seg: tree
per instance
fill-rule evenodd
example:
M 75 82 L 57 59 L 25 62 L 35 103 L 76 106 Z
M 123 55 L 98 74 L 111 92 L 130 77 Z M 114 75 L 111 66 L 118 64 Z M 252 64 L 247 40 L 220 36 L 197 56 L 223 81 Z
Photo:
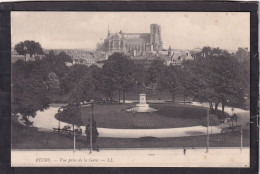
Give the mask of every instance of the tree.
M 93 80 L 94 88 L 94 94 L 95 92 L 94 100 L 99 100 L 104 99 L 104 93 L 105 95 L 104 91 L 106 87 L 106 84 L 104 82 L 104 78 L 102 74 L 102 69 L 95 65 L 91 65 L 89 68 L 89 72 L 91 75 Z
M 59 80 L 57 76 L 54 72 L 50 72 L 48 75 L 48 77 L 47 84 L 48 88 L 59 88 L 60 86 Z
M 198 80 L 196 76 L 195 75 L 192 70 L 192 66 L 194 66 L 192 61 L 188 60 L 183 62 L 181 67 L 178 71 L 179 83 L 180 83 L 179 92 L 183 94 L 184 105 L 186 101 L 186 98 L 189 96 L 193 96 L 194 94 L 194 90 L 197 88 L 194 86 L 198 85 L 197 80 Z
M 135 82 L 140 89 L 141 87 L 141 90 L 144 90 L 145 86 L 145 77 L 146 77 L 145 75 L 146 71 L 144 65 L 140 64 L 136 64 L 134 67 L 133 71 L 134 75 Z
M 102 71 L 100 67 L 99 69 L 99 67 L 95 65 L 91 65 L 89 68 L 89 70 L 92 75 L 93 81 L 95 88 L 96 91 L 101 91 L 103 86 L 102 77 L 101 78 L 102 74 L 101 75 Z
M 181 84 L 178 74 L 179 76 L 179 69 L 181 69 L 177 66 L 172 66 L 172 65 L 164 69 L 162 77 L 160 80 L 160 86 L 164 89 L 168 90 L 172 95 L 172 101 L 174 104 L 175 98 L 175 94 L 177 93 L 181 86 L 179 85 L 181 85 L 180 82 Z
M 30 41 L 31 40 L 26 40 L 26 41 L 18 43 L 19 44 L 16 44 L 14 48 L 16 52 L 20 55 L 24 55 L 25 56 L 26 54 L 30 54 L 30 56 L 37 54 L 43 54 L 43 51 L 41 46 L 39 42 L 36 42 L 32 40 Z
M 129 59 L 128 60 L 127 56 L 121 53 L 113 53 L 104 64 L 102 68 L 102 73 L 104 77 L 104 81 L 106 89 L 105 91 L 111 94 L 114 90 L 118 90 L 119 98 L 119 104 L 120 102 L 120 96 L 122 90 L 123 96 L 123 103 L 125 103 L 125 93 L 128 89 L 134 85 L 134 74 L 133 72 L 134 66 L 133 62 Z
M 36 111 L 41 110 L 41 111 L 47 108 L 48 108 L 48 104 L 49 102 L 46 94 L 47 90 L 47 88 L 43 80 L 44 79 L 43 74 L 34 71 L 35 67 L 38 67 L 38 62 L 26 62 L 22 60 L 18 60 L 20 61 L 15 62 L 12 67 L 12 112 L 21 114 L 26 125 L 28 126 L 32 124 L 33 123 L 29 121 L 29 117 L 35 117 L 36 113 Z
M 213 84 L 214 84 L 216 93 L 218 94 L 216 99 L 222 103 L 222 111 L 224 115 L 224 108 L 227 104 L 235 106 L 235 105 L 239 105 L 244 102 L 244 92 L 242 88 L 243 84 L 241 82 L 241 78 L 239 75 L 239 69 L 238 71 L 239 65 L 238 60 L 237 60 L 229 55 L 224 55 L 216 57 L 215 58 L 212 63 L 213 63 L 218 66 L 212 67 L 212 70 L 215 75 L 215 80 Z
M 238 50 L 237 50 L 235 55 L 238 60 L 241 61 L 245 61 L 250 59 L 250 56 L 248 50 L 240 47 L 239 46 Z
M 230 118 L 230 120 L 232 123 L 232 132 L 234 128 L 234 120 L 237 124 L 238 117 L 237 114 L 234 113 Z
M 83 125 L 81 117 L 80 106 L 79 104 L 69 104 L 65 106 L 64 106 L 62 111 L 57 113 L 56 115 L 55 115 L 57 119 L 62 121 L 68 123 L 79 126 Z
M 217 116 L 213 114 L 210 114 L 209 117 L 209 122 L 209 126 L 216 126 L 220 124 L 220 122 Z M 203 126 L 207 126 L 207 120 L 208 118 L 206 117 L 205 116 L 202 120 L 202 124 Z
M 73 132 L 75 131 L 75 124 L 78 128 L 82 125 L 83 125 L 81 117 L 80 109 L 80 105 L 78 104 L 69 104 L 65 106 L 62 111 L 57 113 L 55 116 L 58 120 L 71 124 L 72 124 Z
M 240 68 L 238 60 L 231 56 L 226 50 L 222 50 L 218 48 L 213 48 L 211 49 L 206 49 L 210 51 L 200 58 L 196 59 L 193 64 L 192 68 L 193 74 L 196 75 L 199 82 L 195 87 L 195 92 L 196 90 L 195 96 L 202 101 L 207 101 L 210 105 L 212 110 L 213 108 L 212 103 L 215 102 L 215 110 L 217 109 L 218 103 L 222 103 L 222 111 L 224 115 L 224 108 L 227 104 L 231 105 L 239 105 L 239 103 L 243 103 L 244 97 L 243 85 L 239 71 L 240 73 L 239 67 Z
M 148 68 L 146 72 L 146 77 L 145 84 L 147 85 L 152 84 L 152 89 L 154 89 L 153 83 L 154 84 L 159 82 L 161 77 L 162 77 L 162 73 L 166 67 L 163 62 L 163 61 L 159 59 L 154 59 L 156 60 L 153 60 L 151 64 Z
M 69 67 L 67 72 L 64 76 L 64 78 L 61 78 L 61 88 L 66 92 L 72 91 L 71 90 L 76 88 L 80 83 L 81 79 L 83 79 L 84 76 L 89 73 L 89 69 L 86 65 L 78 64 L 72 65 L 74 66 Z
M 189 75 L 191 78 L 192 86 L 191 95 L 195 98 L 201 102 L 208 102 L 210 106 L 211 111 L 213 106 L 212 104 L 213 102 L 217 102 L 217 94 L 214 88 L 215 87 L 213 83 L 214 82 L 214 78 L 210 67 L 210 60 L 204 57 L 198 58 L 197 56 L 197 59 L 185 65 L 188 70 L 190 71 Z M 206 50 L 212 50 L 208 48 L 207 48 Z M 208 56 L 211 53 L 207 53 Z
M 95 88 L 92 76 L 89 72 L 89 74 L 85 74 L 79 81 L 75 87 L 75 88 L 71 90 L 69 100 L 70 103 L 77 103 L 85 101 L 89 101 L 93 99 L 95 96 Z
M 57 55 L 51 50 L 48 55 L 47 53 L 43 61 L 47 61 L 51 67 L 51 71 L 55 73 L 58 77 L 61 82 L 62 78 L 66 77 L 66 75 L 68 71 L 69 67 L 67 65 L 66 67 L 66 62 L 72 62 L 72 58 L 64 52 L 62 52 Z
M 31 78 L 27 79 L 25 79 L 15 82 L 13 88 L 13 96 L 14 94 L 13 100 L 14 98 L 13 103 L 15 107 L 14 113 L 19 113 L 22 115 L 26 125 L 30 125 L 29 118 L 30 116 L 35 117 L 36 113 L 36 111 L 40 110 L 42 111 L 47 108 L 48 108 L 48 100 L 46 96 L 46 88 L 40 83 Z
M 243 61 L 239 61 L 239 64 L 237 68 L 238 73 L 238 77 L 240 77 L 240 81 L 242 85 L 241 84 L 241 89 L 245 95 L 245 96 L 249 96 L 250 92 L 250 60 L 249 58 Z M 242 102 L 240 103 L 243 105 L 236 105 L 240 107 L 245 107 L 244 103 Z
M 57 59 L 56 59 L 59 63 L 59 61 L 63 63 L 67 62 L 71 62 L 72 64 L 72 60 L 71 56 L 70 56 L 63 51 L 62 51 L 57 55 Z
M 96 90 L 95 87 L 94 81 L 90 69 L 85 65 L 84 65 L 77 64 L 70 67 L 67 74 L 66 75 L 61 81 L 61 85 L 62 89 L 66 92 L 69 93 L 69 102 L 72 103 L 78 103 L 84 101 L 89 101 L 94 98 Z
M 211 115 L 210 113 L 209 118 L 205 117 L 202 119 L 202 126 L 206 126 L 207 128 L 208 125 L 211 126 L 211 132 L 212 130 L 212 126 L 216 126 L 220 124 L 220 122 L 217 116 L 212 114 Z
M 31 76 L 41 82 L 46 83 L 49 79 L 49 75 L 51 71 L 51 66 L 44 60 L 36 60 L 31 64 L 33 65 L 31 71 Z

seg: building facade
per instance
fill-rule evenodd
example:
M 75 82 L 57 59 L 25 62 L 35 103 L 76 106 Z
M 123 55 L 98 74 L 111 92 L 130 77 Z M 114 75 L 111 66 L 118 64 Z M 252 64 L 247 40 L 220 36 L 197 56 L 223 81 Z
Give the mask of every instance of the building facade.
M 161 29 L 160 25 L 156 24 L 151 24 L 150 27 L 150 33 L 125 33 L 121 31 L 119 33 L 111 34 L 109 30 L 108 33 L 107 37 L 104 41 L 103 46 L 103 51 L 108 52 L 127 52 L 134 51 L 138 52 L 149 51 L 158 51 L 162 50 L 163 43 L 161 37 Z

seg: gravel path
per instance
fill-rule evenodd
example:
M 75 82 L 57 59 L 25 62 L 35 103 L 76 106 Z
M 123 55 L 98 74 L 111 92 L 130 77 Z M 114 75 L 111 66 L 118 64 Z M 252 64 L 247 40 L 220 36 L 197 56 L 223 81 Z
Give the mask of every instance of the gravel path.
M 156 129 L 120 129 L 102 128 L 98 128 L 99 136 L 100 137 L 123 138 L 130 138 L 151 137 L 163 138 L 168 137 L 181 137 L 190 136 L 207 135 L 207 128 L 202 126 L 195 126 L 193 127 L 174 128 Z M 38 111 L 36 117 L 30 119 L 33 123 L 36 128 L 37 126 L 39 130 L 46 131 L 53 131 L 53 128 L 58 128 L 59 121 L 54 117 L 58 110 L 58 107 L 48 107 L 50 108 L 42 112 Z M 239 108 L 234 108 L 234 112 L 238 115 L 238 124 L 242 125 L 242 127 L 246 127 L 249 122 L 250 112 Z M 215 126 L 209 127 L 209 134 L 217 134 L 221 132 L 221 128 L 223 125 L 219 126 Z M 193 102 L 191 105 L 197 106 L 208 107 L 210 106 L 206 103 Z M 231 107 L 225 107 L 225 112 L 231 115 L 232 113 Z M 68 124 L 64 122 L 60 122 L 60 127 L 63 127 Z M 85 127 L 81 126 L 83 132 L 85 132 Z M 19 117 L 18 120 L 21 124 L 21 117 Z

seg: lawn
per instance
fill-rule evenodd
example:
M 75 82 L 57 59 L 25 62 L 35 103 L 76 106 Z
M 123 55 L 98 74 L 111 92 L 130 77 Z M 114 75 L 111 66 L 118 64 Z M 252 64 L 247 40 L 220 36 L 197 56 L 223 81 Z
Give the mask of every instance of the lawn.
M 158 111 L 150 113 L 135 113 L 127 112 L 126 109 L 131 108 L 135 106 L 135 104 L 115 104 L 99 105 L 95 105 L 94 110 L 94 116 L 98 127 L 103 128 L 131 129 L 161 128 L 174 128 L 183 127 L 198 126 L 202 124 L 202 118 L 206 116 L 206 111 L 204 108 L 191 106 L 187 105 L 186 106 L 182 105 L 174 105 L 170 103 L 165 104 L 150 104 L 150 106 L 158 110 Z M 57 119 L 63 121 L 65 120 L 61 117 Z
M 11 142 L 12 146 L 12 149 L 73 149 L 73 137 L 69 136 L 61 135 L 56 134 L 52 132 L 42 132 L 37 130 L 37 128 L 29 129 L 29 130 L 18 123 L 12 120 L 12 138 Z M 102 151 L 102 148 L 153 148 L 172 147 L 181 148 L 185 147 L 187 148 L 206 147 L 206 136 L 195 136 L 193 137 L 167 138 L 154 138 L 148 139 L 139 138 L 135 139 L 117 138 L 98 138 L 97 142 L 100 146 Z M 240 147 L 240 131 L 231 133 L 210 135 L 210 147 Z M 76 148 L 79 149 L 87 148 L 86 137 L 77 137 Z M 243 136 L 243 147 L 249 147 L 250 143 L 250 131 L 244 131 Z

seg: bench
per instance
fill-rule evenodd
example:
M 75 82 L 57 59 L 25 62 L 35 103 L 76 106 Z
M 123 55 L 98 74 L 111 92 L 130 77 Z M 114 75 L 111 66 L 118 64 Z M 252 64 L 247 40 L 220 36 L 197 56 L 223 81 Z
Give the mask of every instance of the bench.
M 65 129 L 53 128 L 54 133 L 63 134 L 73 136 L 73 131 L 71 130 Z M 76 135 L 80 135 L 83 133 L 80 131 L 75 130 L 75 135 L 78 136 Z

